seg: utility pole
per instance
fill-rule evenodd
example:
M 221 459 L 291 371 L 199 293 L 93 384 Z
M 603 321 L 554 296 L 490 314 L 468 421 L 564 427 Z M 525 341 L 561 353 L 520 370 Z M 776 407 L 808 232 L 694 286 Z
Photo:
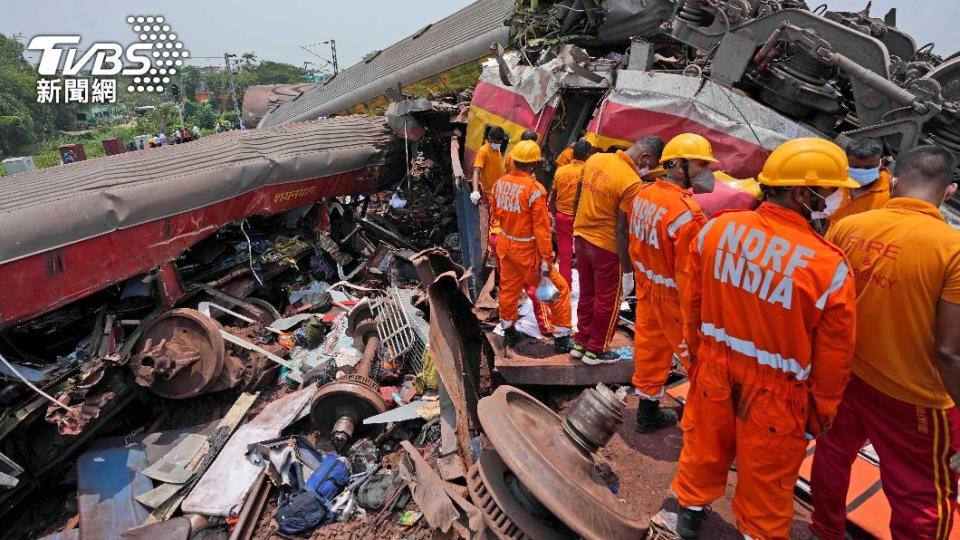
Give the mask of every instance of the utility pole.
M 234 74 L 231 65 L 230 58 L 235 58 L 237 55 L 224 52 L 224 58 L 225 64 L 228 74 L 232 102 L 235 114 L 235 121 L 239 122 L 240 129 L 243 129 L 242 116 L 238 105 L 236 83 L 235 84 Z
M 338 73 L 338 63 L 337 58 L 336 43 L 334 39 L 332 39 L 327 42 L 323 42 L 330 44 L 332 59 L 332 64 L 334 75 L 335 77 Z

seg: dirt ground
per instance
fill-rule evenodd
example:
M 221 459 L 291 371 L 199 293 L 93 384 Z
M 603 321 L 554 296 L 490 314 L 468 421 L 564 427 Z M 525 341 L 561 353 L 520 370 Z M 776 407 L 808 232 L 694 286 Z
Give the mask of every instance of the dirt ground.
M 669 487 L 674 475 L 682 443 L 682 434 L 678 427 L 663 430 L 650 434 L 639 434 L 633 428 L 639 398 L 629 395 L 624 424 L 607 446 L 598 451 L 599 456 L 610 465 L 620 482 L 619 497 L 635 514 L 652 517 L 662 509 L 675 512 L 677 508 L 677 502 Z M 737 532 L 731 506 L 736 480 L 736 472 L 730 471 L 726 494 L 711 506 L 711 511 L 702 528 L 701 540 L 713 540 L 742 539 L 741 535 Z M 807 540 L 813 537 L 808 530 L 810 519 L 810 509 L 798 501 L 795 504 L 794 524 L 791 533 L 792 539 Z M 664 407 L 677 407 L 676 403 L 666 396 L 662 402 Z

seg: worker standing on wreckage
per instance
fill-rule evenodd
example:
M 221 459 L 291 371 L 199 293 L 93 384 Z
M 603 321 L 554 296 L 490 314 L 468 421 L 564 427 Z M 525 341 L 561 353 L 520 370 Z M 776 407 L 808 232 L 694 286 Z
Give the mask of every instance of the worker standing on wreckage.
M 848 161 L 842 149 L 825 139 L 803 138 L 786 142 L 771 153 L 759 178 L 768 199 L 755 211 L 725 211 L 707 222 L 692 246 L 688 265 L 680 270 L 690 284 L 681 301 L 687 302 L 684 334 L 692 356 L 691 385 L 681 425 L 685 438 L 672 488 L 679 501 L 677 532 L 682 539 L 697 538 L 707 505 L 724 494 L 730 465 L 736 460 L 738 477 L 733 506 L 739 532 L 750 538 L 789 538 L 794 509 L 793 491 L 809 440 L 831 426 L 848 376 L 855 337 L 855 285 L 844 253 L 821 237 L 812 225 L 825 229 L 825 199 L 837 188 L 858 186 L 848 176 Z
M 572 348 L 570 290 L 569 286 L 555 267 L 550 222 L 546 200 L 547 191 L 532 175 L 541 158 L 541 148 L 533 141 L 519 141 L 510 152 L 516 170 L 498 179 L 494 187 L 490 202 L 494 218 L 500 222 L 501 231 L 497 245 L 500 267 L 499 313 L 507 347 L 514 347 L 521 338 L 515 326 L 521 294 L 526 289 L 536 287 L 542 276 L 547 276 L 559 292 L 554 300 L 546 303 L 551 311 L 555 350 L 559 353 L 568 352 Z
M 689 356 L 683 336 L 680 296 L 686 292 L 687 284 L 680 279 L 676 269 L 683 267 L 690 256 L 689 246 L 698 235 L 706 219 L 699 205 L 693 198 L 691 177 L 687 172 L 687 160 L 703 158 L 701 150 L 685 143 L 690 140 L 689 134 L 682 134 L 667 143 L 660 160 L 669 174 L 641 187 L 632 201 L 628 215 L 629 252 L 634 271 L 637 298 L 634 339 L 634 370 L 632 384 L 640 398 L 636 421 L 637 431 L 647 433 L 677 424 L 678 414 L 671 410 L 661 410 L 659 406 L 674 354 L 679 357 L 685 370 L 689 370 Z
M 878 454 L 882 488 L 892 508 L 890 531 L 894 538 L 940 539 L 950 536 L 957 504 L 958 473 L 950 467 L 950 461 L 960 450 L 960 416 L 955 405 L 960 402 L 960 232 L 946 224 L 938 208 L 956 192 L 957 186 L 950 181 L 957 162 L 952 154 L 936 146 L 921 146 L 899 154 L 895 170 L 896 184 L 891 198 L 882 209 L 845 218 L 832 226 L 827 237 L 848 254 L 858 291 L 857 343 L 852 363 L 853 375 L 845 390 L 832 428 L 816 443 L 811 480 L 814 507 L 811 530 L 823 540 L 843 540 L 851 466 L 864 443 L 869 440 Z
M 572 284 L 573 238 L 574 204 L 583 174 L 584 162 L 588 157 L 592 146 L 588 141 L 581 139 L 574 144 L 571 161 L 556 170 L 550 193 L 550 209 L 554 216 L 555 229 L 560 272 L 568 284 Z
M 634 197 L 641 186 L 641 178 L 658 162 L 663 143 L 658 137 L 645 137 L 624 152 L 594 154 L 585 162 L 579 196 L 575 203 L 574 233 L 580 291 L 578 303 L 578 325 L 576 341 L 570 355 L 589 365 L 618 362 L 620 355 L 607 349 L 618 324 L 621 299 L 621 275 L 632 271 L 627 244 L 627 214 Z

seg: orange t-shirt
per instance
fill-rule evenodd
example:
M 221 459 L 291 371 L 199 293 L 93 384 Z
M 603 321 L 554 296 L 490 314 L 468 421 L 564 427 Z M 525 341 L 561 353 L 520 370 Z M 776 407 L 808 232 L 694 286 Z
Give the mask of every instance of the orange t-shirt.
M 504 173 L 503 158 L 499 150 L 493 149 L 489 143 L 485 143 L 477 153 L 474 162 L 474 167 L 480 169 L 480 188 L 483 195 L 488 196 L 492 193 L 493 185 Z
M 642 184 L 635 163 L 625 152 L 618 150 L 615 154 L 605 153 L 592 155 L 584 164 L 580 203 L 574 224 L 574 236 L 580 237 L 594 245 L 611 252 L 617 253 L 616 229 L 619 210 L 628 213 L 634 196 Z
M 851 216 L 835 224 L 828 233 L 828 238 L 847 253 L 856 279 L 858 317 L 856 350 L 852 367 L 855 374 L 879 390 L 897 399 L 921 406 L 944 409 L 954 406 L 937 371 L 934 349 L 937 304 L 941 300 L 960 305 L 960 232 L 947 224 L 936 207 L 917 199 L 893 198 L 880 209 Z
M 559 168 L 555 173 L 552 188 L 555 195 L 556 212 L 571 216 L 574 214 L 574 206 L 577 189 L 580 183 L 584 166 L 584 162 L 579 160 L 573 160 L 572 162 Z
M 839 207 L 829 218 L 832 225 L 844 217 L 883 207 L 890 198 L 890 174 L 887 169 L 881 169 L 879 178 L 860 192 L 856 197 L 852 197 L 852 191 L 848 188 L 840 188 L 842 199 Z
M 556 165 L 558 169 L 563 166 L 569 164 L 573 161 L 573 147 L 567 147 L 559 154 L 556 160 Z

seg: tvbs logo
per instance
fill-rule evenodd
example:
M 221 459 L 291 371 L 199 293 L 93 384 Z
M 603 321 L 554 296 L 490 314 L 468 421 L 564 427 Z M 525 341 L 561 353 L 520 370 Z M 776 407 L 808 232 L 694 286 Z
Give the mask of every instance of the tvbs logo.
M 163 87 L 183 64 L 189 53 L 162 16 L 128 16 L 126 20 L 140 40 L 125 46 L 114 42 L 94 42 L 82 52 L 78 47 L 82 37 L 78 35 L 39 35 L 32 38 L 26 49 L 41 52 L 37 70 L 41 78 L 38 82 L 38 101 L 54 101 L 51 90 L 55 90 L 65 82 L 73 89 L 84 79 L 50 80 L 45 77 L 94 77 L 93 84 L 101 86 L 115 86 L 115 80 L 100 80 L 95 78 L 123 76 L 133 77 L 131 85 L 126 88 L 131 92 L 163 92 Z M 55 101 L 59 101 L 59 93 Z

